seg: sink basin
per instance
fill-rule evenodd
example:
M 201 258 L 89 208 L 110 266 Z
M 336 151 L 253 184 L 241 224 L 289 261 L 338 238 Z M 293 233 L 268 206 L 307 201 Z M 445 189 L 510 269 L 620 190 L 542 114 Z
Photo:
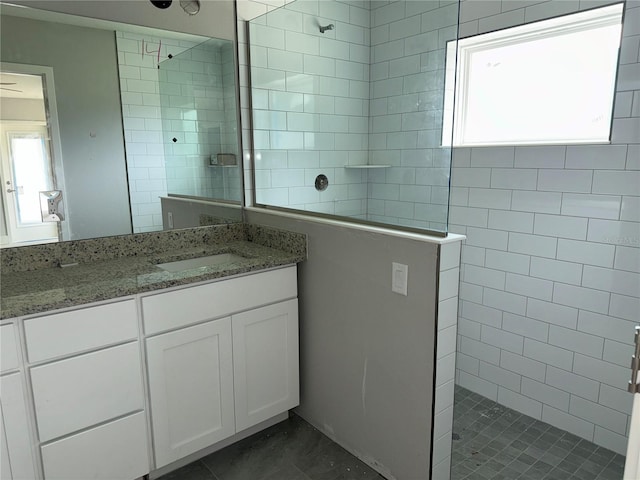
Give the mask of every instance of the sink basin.
M 245 260 L 245 257 L 231 253 L 224 253 L 220 254 L 172 262 L 156 264 L 157 267 L 169 272 L 179 272 L 185 270 L 201 268 L 232 263 Z

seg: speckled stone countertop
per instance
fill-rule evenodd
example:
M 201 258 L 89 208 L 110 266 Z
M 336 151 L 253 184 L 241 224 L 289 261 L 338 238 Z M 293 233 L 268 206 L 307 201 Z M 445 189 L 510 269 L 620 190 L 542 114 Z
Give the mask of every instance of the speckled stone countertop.
M 306 239 L 304 235 L 249 224 L 238 224 L 231 226 L 217 226 L 81 241 L 25 247 L 0 251 L 0 265 L 2 265 L 0 319 L 27 315 L 186 284 L 298 263 L 306 259 Z M 162 269 L 156 264 L 212 255 L 220 253 L 234 253 L 244 259 L 217 265 L 171 272 Z M 72 261 L 78 265 L 61 268 L 59 264 Z

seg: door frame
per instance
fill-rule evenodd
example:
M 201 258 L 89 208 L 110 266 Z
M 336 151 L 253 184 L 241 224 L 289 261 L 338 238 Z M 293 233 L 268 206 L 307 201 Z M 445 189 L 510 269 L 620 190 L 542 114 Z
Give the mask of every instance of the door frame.
M 44 93 L 44 103 L 50 142 L 49 146 L 51 154 L 51 159 L 55 188 L 62 191 L 65 207 L 65 220 L 59 222 L 59 241 L 71 240 L 71 235 L 69 223 L 69 200 L 66 195 L 67 191 L 65 187 L 64 166 L 61 143 L 61 138 L 58 117 L 53 68 L 48 66 L 4 62 L 0 62 L 0 71 L 14 73 L 34 75 L 38 75 L 42 77 Z

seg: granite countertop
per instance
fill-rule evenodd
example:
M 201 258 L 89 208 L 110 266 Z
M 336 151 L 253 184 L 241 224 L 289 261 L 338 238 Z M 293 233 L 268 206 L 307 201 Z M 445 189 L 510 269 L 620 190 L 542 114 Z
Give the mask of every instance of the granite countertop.
M 1 306 L 0 319 L 9 318 L 42 312 L 182 285 L 293 264 L 303 261 L 306 257 L 306 243 L 304 250 L 273 248 L 273 242 L 263 241 L 265 235 L 249 236 L 252 241 L 240 239 L 218 243 L 191 244 L 142 256 L 122 256 L 111 259 L 101 259 L 66 267 L 55 266 L 44 268 L 3 273 L 1 280 Z M 244 258 L 216 265 L 171 272 L 161 269 L 157 264 L 213 255 L 221 253 L 233 253 Z

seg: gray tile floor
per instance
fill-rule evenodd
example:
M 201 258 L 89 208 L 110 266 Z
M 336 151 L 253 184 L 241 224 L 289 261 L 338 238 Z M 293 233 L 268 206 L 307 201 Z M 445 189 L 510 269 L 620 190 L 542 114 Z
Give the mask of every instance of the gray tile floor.
M 159 480 L 385 480 L 380 475 L 295 414 L 290 414 L 289 419 L 164 476 Z
M 505 407 L 456 385 L 454 404 L 454 435 L 452 457 L 452 480 L 516 480 L 621 480 L 623 476 L 624 457 L 569 433 Z
M 552 426 L 517 412 L 456 385 L 454 413 L 454 433 L 451 480 L 622 480 L 624 457 Z M 385 480 L 380 475 L 339 446 L 295 414 L 291 414 L 289 419 L 162 477 L 160 480 Z

